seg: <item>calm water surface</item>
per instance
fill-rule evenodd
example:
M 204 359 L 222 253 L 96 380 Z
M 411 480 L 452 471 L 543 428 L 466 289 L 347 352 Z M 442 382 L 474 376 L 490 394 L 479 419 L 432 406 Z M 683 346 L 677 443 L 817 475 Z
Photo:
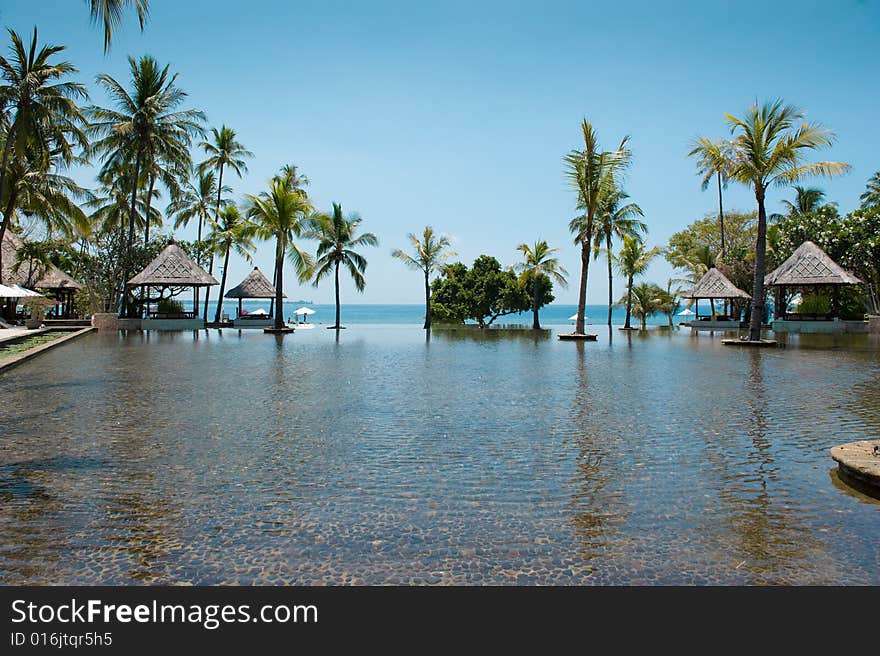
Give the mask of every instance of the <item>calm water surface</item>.
M 429 343 L 414 325 L 359 325 L 335 335 L 320 328 L 281 338 L 248 331 L 89 335 L 0 376 L 0 578 L 2 584 L 285 583 L 701 584 L 708 583 L 880 584 L 880 503 L 840 485 L 827 449 L 844 441 L 880 437 L 880 343 L 867 337 L 795 340 L 782 350 L 754 351 L 721 347 L 720 336 L 655 330 L 647 335 L 600 332 L 599 343 L 575 344 L 519 333 L 435 332 Z

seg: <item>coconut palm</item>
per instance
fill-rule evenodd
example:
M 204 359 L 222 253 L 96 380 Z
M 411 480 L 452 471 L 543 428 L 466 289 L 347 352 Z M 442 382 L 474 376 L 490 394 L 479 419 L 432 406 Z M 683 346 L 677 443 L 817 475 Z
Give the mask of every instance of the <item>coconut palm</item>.
M 245 159 L 254 155 L 237 141 L 235 131 L 223 124 L 220 129 L 215 128 L 211 129 L 211 140 L 200 143 L 208 158 L 199 165 L 199 172 L 216 171 L 218 175 L 216 204 L 214 213 L 215 221 L 219 222 L 219 218 L 223 192 L 225 188 L 223 184 L 223 176 L 226 168 L 231 169 L 239 178 L 248 170 Z M 204 318 L 207 322 L 207 316 L 210 288 L 206 288 L 204 307 Z M 213 267 L 214 259 L 212 254 L 209 264 L 209 273 L 213 273 Z
M 251 261 L 250 253 L 254 248 L 253 239 L 257 227 L 243 216 L 236 204 L 229 204 L 221 210 L 219 223 L 213 222 L 209 242 L 215 245 L 215 253 L 224 258 L 220 288 L 215 317 L 215 323 L 219 323 L 221 318 L 223 300 L 228 270 L 229 256 L 233 250 L 247 261 Z
M 726 250 L 722 189 L 727 187 L 732 166 L 733 148 L 729 140 L 723 139 L 714 140 L 706 137 L 699 137 L 692 143 L 692 148 L 688 155 L 697 159 L 698 174 L 702 176 L 701 183 L 701 188 L 705 191 L 714 179 L 717 183 L 718 193 L 720 234 L 721 244 L 721 256 L 724 257 Z
M 27 265 L 27 273 L 23 283 L 25 287 L 32 288 L 38 280 L 40 275 L 47 270 L 52 263 L 51 256 L 57 245 L 51 241 L 26 241 L 17 249 L 12 271 L 17 274 L 21 273 L 21 268 Z
M 795 185 L 793 188 L 796 192 L 796 196 L 794 202 L 783 199 L 782 203 L 786 208 L 788 216 L 795 216 L 809 214 L 819 209 L 823 204 L 825 193 L 823 190 L 816 188 L 807 188 Z
M 149 0 L 86 0 L 89 5 L 92 22 L 102 25 L 104 32 L 104 50 L 106 54 L 109 50 L 113 35 L 122 20 L 124 11 L 130 7 L 135 8 L 138 18 L 140 28 L 143 32 L 145 23 L 149 15 Z
M 295 239 L 308 235 L 312 227 L 314 209 L 307 197 L 287 186 L 277 175 L 271 182 L 270 190 L 256 195 L 247 195 L 247 215 L 256 225 L 256 235 L 263 239 L 276 239 L 275 274 L 275 298 L 274 327 L 279 330 L 283 328 L 282 312 L 283 280 L 283 266 L 285 257 L 290 260 L 301 282 L 310 278 L 314 263 L 313 258 L 296 244 Z
M 584 334 L 587 284 L 591 248 L 593 243 L 594 221 L 600 212 L 602 200 L 607 197 L 609 191 L 618 184 L 620 176 L 631 161 L 631 154 L 626 147 L 629 137 L 625 137 L 615 151 L 602 151 L 598 141 L 598 135 L 589 121 L 584 118 L 581 127 L 584 144 L 582 149 L 572 150 L 564 159 L 566 166 L 565 172 L 578 194 L 578 207 L 583 213 L 572 220 L 568 226 L 575 235 L 575 243 L 581 246 L 581 269 L 578 299 L 578 313 L 575 330 L 576 334 Z
M 9 30 L 11 42 L 9 58 L 0 56 L 0 135 L 2 139 L 2 158 L 0 162 L 0 198 L 5 202 L 0 230 L 0 244 L 15 210 L 14 201 L 10 209 L 10 201 L 16 195 L 9 192 L 11 163 L 19 173 L 34 169 L 42 174 L 49 171 L 47 163 L 50 159 L 55 166 L 65 166 L 76 161 L 75 148 L 86 149 L 88 142 L 84 129 L 86 119 L 75 101 L 88 98 L 84 85 L 63 79 L 78 71 L 69 63 L 52 61 L 56 55 L 64 50 L 63 46 L 44 45 L 38 49 L 38 33 L 35 27 L 30 44 L 26 47 L 21 38 L 15 31 Z
M 648 317 L 658 312 L 663 311 L 662 298 L 664 290 L 654 283 L 643 282 L 632 287 L 626 296 L 620 300 L 621 304 L 626 304 L 628 308 L 628 314 L 630 307 L 633 315 L 640 320 L 641 330 L 646 330 L 646 321 Z
M 117 109 L 90 106 L 88 113 L 93 120 L 88 132 L 99 139 L 92 144 L 92 151 L 100 155 L 105 172 L 126 163 L 131 163 L 129 189 L 131 194 L 127 245 L 130 250 L 133 245 L 140 177 L 154 173 L 158 162 L 164 162 L 177 170 L 188 169 L 190 161 L 189 150 L 193 137 L 202 134 L 203 113 L 197 110 L 179 108 L 188 95 L 176 85 L 177 75 L 170 75 L 170 65 L 160 68 L 157 61 L 148 55 L 137 60 L 128 57 L 131 79 L 131 92 L 111 76 L 104 74 L 98 76 L 97 81 L 107 92 Z M 152 188 L 147 192 L 148 204 L 152 199 Z
M 367 266 L 367 259 L 353 249 L 365 246 L 378 246 L 378 238 L 372 233 L 365 233 L 355 236 L 362 219 L 356 215 L 343 216 L 341 204 L 333 203 L 331 214 L 318 216 L 315 220 L 313 235 L 318 241 L 313 285 L 317 286 L 321 280 L 332 272 L 334 275 L 336 314 L 335 328 L 340 329 L 340 300 L 339 277 L 340 266 L 344 266 L 351 276 L 358 292 L 363 292 L 365 285 L 364 273 Z
M 731 178 L 753 189 L 758 207 L 758 225 L 755 252 L 755 267 L 749 335 L 751 341 L 760 341 L 765 299 L 764 287 L 767 221 L 765 198 L 767 188 L 771 186 L 787 186 L 812 176 L 831 176 L 843 174 L 850 168 L 847 164 L 832 161 L 806 162 L 802 159 L 806 152 L 829 146 L 835 141 L 833 133 L 817 124 L 806 122 L 802 111 L 778 99 L 759 106 L 755 104 L 749 107 L 742 119 L 726 113 L 725 117 L 735 137 L 732 141 L 734 152 L 733 164 L 730 173 Z
M 566 271 L 552 255 L 560 250 L 549 247 L 546 241 L 542 240 L 536 242 L 533 247 L 526 244 L 521 244 L 516 248 L 524 255 L 524 261 L 513 266 L 514 270 L 525 275 L 532 285 L 532 296 L 533 330 L 540 330 L 539 315 L 539 293 L 541 281 L 544 276 L 548 276 L 563 287 L 567 286 Z
M 626 306 L 625 330 L 631 330 L 631 316 L 633 297 L 633 282 L 635 278 L 644 274 L 647 270 L 652 260 L 661 253 L 661 249 L 655 246 L 649 250 L 645 250 L 645 245 L 641 238 L 626 235 L 622 237 L 623 244 L 619 252 L 614 258 L 615 263 L 619 272 L 627 278 L 627 293 L 620 304 Z
M 640 207 L 635 203 L 625 203 L 629 196 L 623 190 L 613 187 L 603 200 L 594 228 L 593 258 L 597 259 L 603 250 L 606 254 L 608 274 L 608 311 L 607 322 L 610 329 L 612 322 L 613 289 L 613 276 L 612 272 L 613 256 L 612 243 L 614 238 L 621 238 L 625 235 L 636 236 L 644 234 L 647 230 L 647 225 L 636 217 L 644 216 Z
M 455 251 L 449 250 L 451 244 L 448 237 L 435 234 L 432 226 L 425 226 L 421 239 L 415 234 L 409 232 L 408 237 L 413 248 L 413 255 L 399 249 L 392 250 L 392 256 L 402 261 L 406 266 L 423 272 L 425 288 L 425 316 L 424 329 L 430 330 L 432 322 L 430 278 L 431 274 L 440 269 L 447 258 L 456 255 Z
M 674 327 L 674 316 L 681 307 L 680 294 L 680 289 L 672 286 L 677 282 L 673 279 L 668 279 L 666 289 L 661 289 L 661 293 L 657 296 L 656 301 L 657 311 L 661 312 L 667 316 L 669 329 Z
M 880 205 L 880 171 L 878 171 L 869 179 L 866 186 L 866 190 L 859 198 L 861 202 L 861 208 L 865 209 L 872 206 Z

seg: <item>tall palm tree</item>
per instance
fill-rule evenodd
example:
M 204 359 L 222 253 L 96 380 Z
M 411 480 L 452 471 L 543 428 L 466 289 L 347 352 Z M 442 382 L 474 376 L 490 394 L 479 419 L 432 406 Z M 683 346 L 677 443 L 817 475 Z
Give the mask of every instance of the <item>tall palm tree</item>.
M 521 244 L 516 248 L 524 255 L 524 262 L 514 264 L 514 270 L 525 275 L 532 285 L 532 296 L 533 330 L 540 330 L 539 315 L 539 293 L 541 281 L 544 276 L 548 276 L 563 287 L 567 286 L 566 276 L 567 272 L 564 267 L 560 265 L 557 258 L 552 255 L 558 252 L 559 248 L 550 248 L 545 240 L 537 241 L 532 247 L 527 244 Z
M 108 52 L 111 45 L 113 34 L 122 21 L 124 10 L 130 7 L 135 8 L 138 18 L 140 28 L 142 32 L 149 14 L 149 0 L 86 0 L 89 5 L 92 22 L 102 25 L 104 32 L 104 52 Z
M 601 205 L 600 212 L 594 228 L 595 232 L 593 250 L 595 260 L 604 249 L 606 254 L 608 279 L 608 308 L 607 323 L 610 329 L 612 322 L 613 288 L 613 275 L 612 270 L 613 256 L 612 243 L 614 238 L 621 238 L 625 235 L 631 236 L 638 236 L 647 232 L 647 225 L 636 217 L 644 216 L 640 207 L 635 203 L 624 203 L 630 197 L 622 190 L 615 187 L 608 192 Z
M 158 162 L 171 163 L 177 170 L 188 168 L 190 160 L 189 149 L 193 138 L 203 133 L 204 114 L 197 110 L 179 108 L 188 95 L 176 85 L 177 75 L 169 75 L 170 65 L 160 68 L 157 61 L 148 55 L 137 60 L 128 57 L 131 79 L 131 93 L 118 81 L 106 74 L 98 75 L 97 81 L 107 92 L 117 109 L 90 106 L 88 112 L 93 121 L 88 132 L 99 139 L 92 144 L 92 151 L 100 155 L 103 163 L 102 171 L 111 170 L 123 163 L 132 163 L 130 189 L 131 196 L 127 246 L 130 250 L 134 243 L 135 219 L 140 178 L 153 172 Z M 148 203 L 152 200 L 152 186 L 147 193 Z
M 254 249 L 253 238 L 256 231 L 256 226 L 244 216 L 236 205 L 230 204 L 223 208 L 220 215 L 220 223 L 213 223 L 209 241 L 215 245 L 216 253 L 224 258 L 220 289 L 215 316 L 215 324 L 220 322 L 230 254 L 233 250 L 246 260 L 251 261 L 250 251 Z
M 304 281 L 310 278 L 314 263 L 313 258 L 296 244 L 295 239 L 309 235 L 312 227 L 314 209 L 307 197 L 286 185 L 283 179 L 276 176 L 271 182 L 271 189 L 256 196 L 248 194 L 247 216 L 257 224 L 256 233 L 261 239 L 276 239 L 274 326 L 278 331 L 283 328 L 282 306 L 283 286 L 283 266 L 285 257 L 290 260 L 300 280 Z
M 0 135 L 3 143 L 0 164 L 0 198 L 7 202 L 0 227 L 0 244 L 15 210 L 6 211 L 9 201 L 9 179 L 10 163 L 14 162 L 19 172 L 29 170 L 32 162 L 36 171 L 48 171 L 47 162 L 52 159 L 54 165 L 67 165 L 76 161 L 75 148 L 85 150 L 89 144 L 84 129 L 86 120 L 76 101 L 88 98 L 84 85 L 63 79 L 78 71 L 70 63 L 50 61 L 65 47 L 51 45 L 37 46 L 38 34 L 35 26 L 30 44 L 26 47 L 16 31 L 9 30 L 11 40 L 10 57 L 0 57 Z
M 641 238 L 626 235 L 622 237 L 623 244 L 621 249 L 614 259 L 619 272 L 627 278 L 627 292 L 625 298 L 626 315 L 624 329 L 631 330 L 631 318 L 633 291 L 633 282 L 635 278 L 644 274 L 647 270 L 652 260 L 660 254 L 661 250 L 656 246 L 647 251 Z
M 609 190 L 619 183 L 619 177 L 631 161 L 632 156 L 626 147 L 629 138 L 625 137 L 615 151 L 602 151 L 598 141 L 598 136 L 592 125 L 587 119 L 583 119 L 581 127 L 584 144 L 582 149 L 572 150 L 564 159 L 566 166 L 565 172 L 578 194 L 578 209 L 584 212 L 569 223 L 569 228 L 576 235 L 575 242 L 581 246 L 581 269 L 578 300 L 578 313 L 575 330 L 575 334 L 584 334 L 587 285 L 590 255 L 593 240 L 594 222 L 600 211 L 602 201 L 607 195 Z
M 699 137 L 692 143 L 692 148 L 688 155 L 697 159 L 698 174 L 702 175 L 701 188 L 705 191 L 714 179 L 717 181 L 721 246 L 721 256 L 724 257 L 726 250 L 722 189 L 727 187 L 731 172 L 733 152 L 732 145 L 729 140 L 723 139 L 714 140 L 706 137 Z
M 872 206 L 880 205 L 880 171 L 878 171 L 869 179 L 864 193 L 860 195 L 861 207 L 865 209 Z
M 237 141 L 235 131 L 223 124 L 220 129 L 215 128 L 211 129 L 211 141 L 203 141 L 200 145 L 208 157 L 199 166 L 199 172 L 203 173 L 213 170 L 218 172 L 217 195 L 215 207 L 215 221 L 219 222 L 223 187 L 223 178 L 225 167 L 231 169 L 239 178 L 248 170 L 245 159 L 254 155 Z M 207 321 L 207 317 L 210 288 L 208 287 L 205 294 L 204 309 L 204 320 Z M 209 264 L 209 273 L 213 273 L 214 258 L 212 254 Z
M 408 237 L 413 248 L 413 255 L 399 249 L 392 250 L 392 256 L 402 261 L 406 266 L 423 272 L 425 289 L 425 318 L 423 329 L 430 330 L 432 322 L 430 275 L 441 268 L 446 259 L 457 254 L 449 248 L 451 244 L 448 236 L 436 235 L 431 226 L 425 226 L 421 239 L 416 235 L 409 232 Z
M 318 239 L 317 255 L 313 283 L 316 287 L 321 280 L 333 271 L 334 277 L 336 313 L 335 328 L 340 329 L 340 299 L 339 276 L 340 267 L 344 266 L 351 276 L 358 292 L 363 292 L 365 285 L 364 273 L 367 266 L 367 260 L 354 249 L 366 246 L 378 246 L 378 238 L 372 233 L 355 234 L 363 219 L 356 215 L 343 216 L 341 204 L 333 203 L 331 215 L 322 215 L 316 218 L 313 235 Z
M 760 341 L 765 300 L 764 283 L 765 271 L 767 219 L 765 204 L 766 189 L 771 186 L 787 186 L 811 176 L 831 176 L 843 174 L 850 168 L 848 164 L 830 161 L 807 163 L 802 159 L 806 152 L 831 145 L 835 139 L 833 133 L 817 124 L 804 121 L 804 113 L 792 105 L 784 105 L 780 99 L 759 105 L 755 104 L 749 107 L 742 119 L 726 113 L 725 117 L 735 137 L 732 142 L 735 155 L 730 178 L 753 188 L 758 207 L 758 225 L 755 250 L 755 267 L 749 335 L 749 341 Z

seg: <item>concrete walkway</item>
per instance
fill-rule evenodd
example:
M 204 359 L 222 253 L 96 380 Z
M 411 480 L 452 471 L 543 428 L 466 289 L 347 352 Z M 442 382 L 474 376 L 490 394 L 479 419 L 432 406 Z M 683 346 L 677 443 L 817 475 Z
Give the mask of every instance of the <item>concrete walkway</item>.
M 94 330 L 91 326 L 63 336 L 46 343 L 13 355 L 4 357 L 0 356 L 0 373 L 44 352 L 62 344 L 66 343 Z M 28 336 L 38 335 L 46 332 L 50 332 L 52 329 L 28 330 Z
M 880 493 L 880 439 L 867 440 L 850 443 L 834 447 L 830 450 L 831 456 L 838 464 L 840 472 L 875 490 Z M 879 449 L 875 455 L 875 447 Z

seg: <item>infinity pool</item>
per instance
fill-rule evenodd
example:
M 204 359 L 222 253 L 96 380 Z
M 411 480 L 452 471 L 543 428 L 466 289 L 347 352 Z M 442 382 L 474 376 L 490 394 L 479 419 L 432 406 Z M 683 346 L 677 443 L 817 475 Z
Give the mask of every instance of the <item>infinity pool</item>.
M 360 325 L 335 334 L 319 328 L 280 338 L 255 332 L 91 334 L 0 375 L 0 583 L 9 584 L 381 584 L 880 584 L 880 503 L 840 484 L 827 450 L 835 444 L 880 436 L 880 342 L 867 336 L 792 340 L 785 349 L 753 351 L 721 346 L 720 335 L 654 330 L 647 334 L 601 333 L 597 344 L 560 343 L 553 333 L 438 331 L 428 340 L 416 325 Z

